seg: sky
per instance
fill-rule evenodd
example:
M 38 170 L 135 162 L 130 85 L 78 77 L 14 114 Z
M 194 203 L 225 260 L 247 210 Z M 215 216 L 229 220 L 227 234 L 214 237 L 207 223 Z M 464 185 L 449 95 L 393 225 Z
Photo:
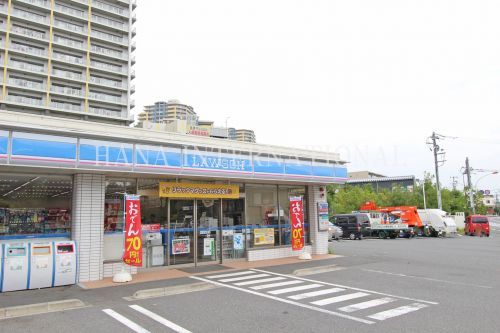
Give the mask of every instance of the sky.
M 434 174 L 433 154 L 425 143 L 433 131 L 445 136 L 438 144 L 446 153 L 446 161 L 440 168 L 441 182 L 444 187 L 452 187 L 452 177 L 458 177 L 458 189 L 463 187 L 462 169 L 468 156 L 474 169 L 500 170 L 500 12 L 500 0 L 268 0 L 237 1 L 232 0 L 138 0 L 137 14 L 136 87 L 136 114 L 145 106 L 161 100 L 176 99 L 193 106 L 201 119 L 214 120 L 218 125 L 253 129 L 260 143 L 338 152 L 350 171 L 369 170 L 390 176 L 411 175 L 421 178 L 426 171 Z M 473 183 L 480 189 L 500 190 L 500 175 L 472 174 Z

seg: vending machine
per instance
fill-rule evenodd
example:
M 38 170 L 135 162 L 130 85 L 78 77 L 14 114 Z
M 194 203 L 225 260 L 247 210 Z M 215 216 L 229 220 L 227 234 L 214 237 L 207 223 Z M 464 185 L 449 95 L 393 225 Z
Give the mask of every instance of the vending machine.
M 62 241 L 54 243 L 54 255 L 55 259 L 54 264 L 54 281 L 53 286 L 60 286 L 74 284 L 76 283 L 77 273 L 76 243 L 73 241 Z
M 28 289 L 29 254 L 28 251 L 28 243 L 12 243 L 4 245 L 3 271 L 3 281 L 2 292 L 20 290 Z
M 35 289 L 51 287 L 53 283 L 54 261 L 53 242 L 46 242 L 44 243 L 30 243 L 30 262 L 29 285 L 28 289 Z

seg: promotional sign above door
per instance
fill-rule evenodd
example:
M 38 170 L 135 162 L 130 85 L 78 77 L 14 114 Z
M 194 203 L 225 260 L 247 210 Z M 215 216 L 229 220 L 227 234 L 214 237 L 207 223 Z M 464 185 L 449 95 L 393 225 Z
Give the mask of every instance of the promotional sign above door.
M 159 189 L 159 197 L 180 198 L 216 199 L 222 198 L 225 199 L 235 199 L 239 198 L 239 185 L 211 184 L 185 183 L 160 182 Z

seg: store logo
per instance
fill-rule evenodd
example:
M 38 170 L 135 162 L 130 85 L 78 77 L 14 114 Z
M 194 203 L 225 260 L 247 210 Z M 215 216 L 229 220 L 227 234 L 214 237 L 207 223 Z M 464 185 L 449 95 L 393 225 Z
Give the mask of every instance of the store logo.
M 196 168 L 215 169 L 232 170 L 245 171 L 246 166 L 248 161 L 244 160 L 236 159 L 215 157 L 199 155 L 199 156 L 195 155 L 191 155 L 191 161 L 190 166 Z

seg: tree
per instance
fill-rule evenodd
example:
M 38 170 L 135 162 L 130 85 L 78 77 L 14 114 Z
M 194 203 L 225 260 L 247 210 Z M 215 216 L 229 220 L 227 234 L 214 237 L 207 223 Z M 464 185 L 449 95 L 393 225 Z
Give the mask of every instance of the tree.
M 327 191 L 327 196 L 331 214 L 337 214 L 350 213 L 359 209 L 361 205 L 367 201 L 375 202 L 379 206 L 416 206 L 420 209 L 424 208 L 423 186 L 425 189 L 426 208 L 437 208 L 437 193 L 434 178 L 431 174 L 427 173 L 422 181 L 418 183 L 411 192 L 399 186 L 395 186 L 392 191 L 385 189 L 376 193 L 371 185 L 359 186 L 343 185 L 336 185 L 328 186 Z M 466 194 L 461 191 L 444 188 L 441 190 L 443 210 L 451 214 L 458 212 L 464 212 L 470 215 L 470 210 L 468 206 L 468 200 Z M 486 213 L 486 207 L 482 204 L 482 200 L 480 194 L 476 194 L 475 198 L 476 204 L 476 211 L 480 214 Z

